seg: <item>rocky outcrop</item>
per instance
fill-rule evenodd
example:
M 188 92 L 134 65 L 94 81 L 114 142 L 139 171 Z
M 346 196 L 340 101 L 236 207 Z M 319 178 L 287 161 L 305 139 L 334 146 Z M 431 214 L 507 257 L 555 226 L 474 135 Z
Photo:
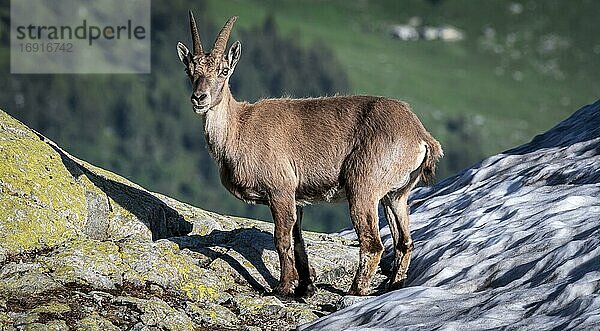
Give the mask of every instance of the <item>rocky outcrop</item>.
M 71 156 L 51 141 L 0 110 L 0 329 L 107 330 L 191 330 L 234 329 L 258 327 L 264 329 L 291 329 L 331 312 L 351 282 L 359 254 L 354 241 L 335 236 L 307 232 L 305 239 L 312 263 L 317 273 L 318 293 L 309 300 L 287 300 L 269 294 L 279 276 L 278 258 L 273 246 L 272 223 L 218 215 L 148 191 L 126 179 Z
M 0 330 L 30 329 L 74 330 L 183 330 L 292 329 L 298 327 L 308 330 L 437 328 L 597 329 L 600 309 L 600 239 L 600 199 L 600 100 L 523 146 L 491 157 L 433 187 L 417 189 L 411 197 L 411 226 L 415 249 L 405 288 L 372 298 L 344 297 L 357 264 L 358 250 L 352 229 L 336 235 L 305 233 L 308 253 L 317 275 L 317 293 L 311 299 L 294 301 L 269 294 L 279 277 L 278 258 L 273 245 L 272 223 L 215 214 L 146 190 L 128 180 L 73 157 L 52 142 L 0 111 Z M 381 233 L 388 251 L 381 264 L 383 272 L 390 271 L 392 240 L 385 225 Z M 378 272 L 375 285 L 381 285 L 384 277 Z

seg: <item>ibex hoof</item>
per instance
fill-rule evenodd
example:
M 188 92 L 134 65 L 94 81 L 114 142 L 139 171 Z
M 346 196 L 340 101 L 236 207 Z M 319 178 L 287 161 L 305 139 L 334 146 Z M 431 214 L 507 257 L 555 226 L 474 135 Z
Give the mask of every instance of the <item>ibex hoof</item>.
M 294 292 L 291 284 L 280 283 L 274 288 L 273 292 L 278 295 L 280 296 L 287 297 L 292 297 L 294 296 Z
M 316 292 L 316 287 L 312 282 L 310 283 L 301 283 L 296 287 L 295 292 L 295 296 L 298 297 L 309 298 L 313 296 Z
M 392 291 L 400 289 L 406 286 L 405 285 L 406 278 L 404 278 L 394 282 L 390 282 L 387 287 L 387 292 Z
M 353 286 L 350 290 L 349 289 L 348 295 L 353 296 L 364 296 L 368 295 L 368 287 L 367 289 L 363 289 L 357 288 Z

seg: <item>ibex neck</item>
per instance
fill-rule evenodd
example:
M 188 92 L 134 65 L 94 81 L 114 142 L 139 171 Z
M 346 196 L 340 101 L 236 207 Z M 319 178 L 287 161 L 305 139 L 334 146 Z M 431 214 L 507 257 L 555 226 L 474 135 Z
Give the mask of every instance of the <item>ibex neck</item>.
M 232 96 L 228 86 L 223 89 L 223 95 L 221 100 L 218 104 L 214 106 L 206 113 L 204 121 L 204 131 L 209 150 L 220 166 L 227 152 L 227 148 L 233 148 L 232 144 L 228 144 L 228 140 L 232 139 L 235 135 L 237 131 L 237 115 L 238 109 L 242 106 Z

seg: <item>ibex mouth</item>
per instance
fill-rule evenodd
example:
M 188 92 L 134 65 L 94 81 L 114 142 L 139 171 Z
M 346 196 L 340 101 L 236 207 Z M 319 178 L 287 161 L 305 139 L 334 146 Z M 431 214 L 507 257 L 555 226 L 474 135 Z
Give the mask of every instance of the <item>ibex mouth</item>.
M 194 112 L 198 114 L 205 114 L 209 109 L 209 105 L 194 105 L 193 108 Z

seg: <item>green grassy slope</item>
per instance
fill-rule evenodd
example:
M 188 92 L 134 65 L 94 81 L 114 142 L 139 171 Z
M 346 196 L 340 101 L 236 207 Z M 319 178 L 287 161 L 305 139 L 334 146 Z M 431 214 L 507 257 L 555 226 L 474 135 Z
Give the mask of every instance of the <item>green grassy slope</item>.
M 424 0 L 398 1 L 344 1 L 340 0 L 276 1 L 248 1 L 212 0 L 207 7 L 210 16 L 223 21 L 230 15 L 240 15 L 240 26 L 251 26 L 260 23 L 267 14 L 272 13 L 283 31 L 297 36 L 307 43 L 319 41 L 332 47 L 350 75 L 354 94 L 384 95 L 409 101 L 427 127 L 444 143 L 447 134 L 446 119 L 457 114 L 465 114 L 469 119 L 476 115 L 483 149 L 490 155 L 524 142 L 567 116 L 580 106 L 595 101 L 600 95 L 600 29 L 594 21 L 600 9 L 600 3 L 592 1 L 528 1 L 524 3 L 504 1 L 445 0 L 436 5 Z M 435 41 L 401 41 L 391 38 L 387 31 L 391 24 L 404 24 L 413 16 L 421 17 L 424 25 L 453 25 L 466 32 L 466 40 L 454 43 Z

